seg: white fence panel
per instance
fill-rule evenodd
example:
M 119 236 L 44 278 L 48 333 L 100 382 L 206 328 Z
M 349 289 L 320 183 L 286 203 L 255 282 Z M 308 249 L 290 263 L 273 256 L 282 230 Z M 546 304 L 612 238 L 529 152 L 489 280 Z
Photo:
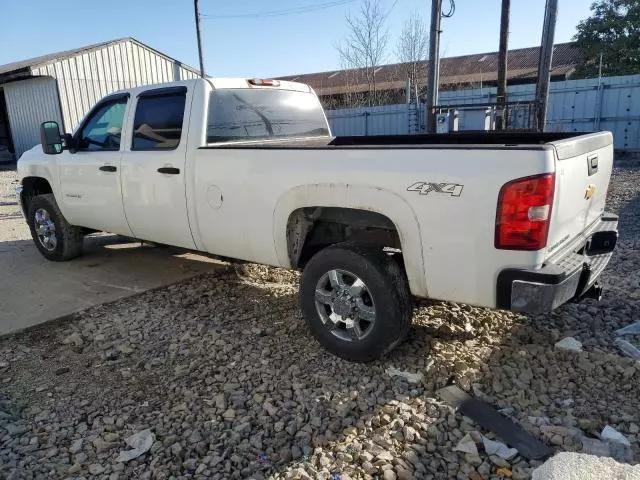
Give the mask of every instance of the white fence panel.
M 623 150 L 640 150 L 640 74 L 630 76 L 608 77 L 555 82 L 551 83 L 546 127 L 548 131 L 588 131 L 609 130 L 614 133 L 615 148 Z M 334 135 L 388 135 L 417 133 L 424 132 L 424 105 L 392 105 L 335 110 L 326 112 Z M 472 89 L 440 92 L 440 105 L 470 105 L 496 103 L 496 87 Z M 531 102 L 535 96 L 535 85 L 518 85 L 508 87 L 508 101 L 513 102 Z M 460 118 L 460 128 L 464 129 L 466 124 L 477 128 L 478 122 L 463 118 L 472 114 L 465 112 Z

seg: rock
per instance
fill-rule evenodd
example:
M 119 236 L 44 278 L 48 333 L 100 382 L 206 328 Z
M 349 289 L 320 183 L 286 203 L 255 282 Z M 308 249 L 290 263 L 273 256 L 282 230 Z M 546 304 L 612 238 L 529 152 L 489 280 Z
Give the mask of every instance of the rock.
M 109 348 L 104 351 L 104 358 L 109 361 L 112 361 L 117 359 L 119 355 L 119 351 L 113 348 Z
M 517 449 L 508 447 L 504 444 L 500 442 L 491 440 L 483 436 L 482 435 L 482 440 L 485 450 L 488 455 L 494 455 L 499 457 L 505 460 L 509 460 L 515 457 L 518 453 Z M 507 462 L 507 468 L 509 465 Z
M 223 392 L 219 394 L 214 397 L 214 399 L 215 407 L 220 410 L 225 410 L 227 409 L 227 405 L 226 398 Z
M 292 459 L 296 460 L 302 457 L 302 452 L 300 448 L 296 445 L 295 445 L 291 447 L 291 453 Z
M 634 434 L 640 433 L 640 428 L 637 424 L 633 423 L 630 423 L 629 428 L 629 433 Z
M 93 475 L 99 475 L 104 472 L 105 469 L 102 465 L 98 464 L 91 464 L 88 469 L 89 473 Z
M 557 349 L 562 350 L 578 352 L 582 351 L 582 343 L 572 337 L 566 337 L 556 343 L 555 346 Z
M 278 456 L 281 462 L 287 462 L 291 460 L 292 458 L 292 451 L 290 447 L 286 446 L 285 446 L 280 449 Z
M 83 439 L 78 439 L 73 441 L 69 448 L 69 452 L 74 454 L 80 451 L 81 451 L 83 443 Z
M 383 474 L 383 479 L 386 480 L 395 480 L 397 479 L 397 475 L 396 474 L 393 470 L 389 469 L 387 470 L 385 470 Z
M 484 461 L 477 469 L 478 473 L 484 477 L 482 478 L 489 478 L 490 473 L 492 468 L 490 463 L 486 461 Z
M 402 371 L 391 366 L 386 369 L 386 373 L 391 377 L 398 376 L 405 378 L 409 383 L 420 383 L 423 377 L 423 373 L 419 372 L 415 373 L 405 372 L 407 371 Z
M 187 458 L 182 464 L 182 468 L 185 470 L 190 471 L 194 471 L 196 470 L 197 460 L 193 458 Z
M 412 480 L 413 478 L 413 474 L 408 470 L 400 466 L 396 466 L 395 471 L 398 480 Z
M 108 432 L 104 434 L 103 437 L 106 442 L 112 442 L 110 443 L 117 442 L 120 438 L 119 434 L 112 432 Z
M 468 453 L 464 455 L 464 457 L 465 461 L 471 465 L 475 467 L 482 465 L 483 461 L 481 457 L 477 454 L 473 455 L 474 454 L 468 454 Z
M 82 470 L 82 467 L 80 463 L 76 462 L 67 470 L 67 473 L 72 475 L 78 473 Z
M 62 375 L 69 372 L 71 368 L 67 367 L 60 367 L 55 370 L 55 375 Z
M 601 439 L 610 443 L 619 443 L 629 447 L 630 443 L 628 439 L 622 434 L 609 425 L 605 426 L 600 435 Z
M 266 401 L 263 405 L 264 410 L 272 417 L 275 417 L 278 411 L 278 409 L 268 401 Z
M 225 411 L 222 415 L 225 420 L 229 421 L 234 419 L 235 417 L 235 410 L 230 408 L 229 409 Z
M 200 430 L 195 429 L 191 434 L 188 439 L 189 443 L 194 444 L 192 443 L 197 443 L 203 440 L 202 434 L 201 434 Z
M 581 437 L 582 448 L 582 452 L 588 454 L 599 456 L 610 456 L 610 451 L 609 444 L 600 440 L 586 437 Z
M 409 462 L 416 467 L 421 463 L 419 458 L 415 451 L 411 450 L 409 450 L 403 454 L 403 458 L 407 460 Z
M 377 468 L 373 466 L 371 462 L 369 461 L 366 461 L 362 462 L 361 466 L 364 472 L 370 475 L 376 472 Z
M 98 437 L 92 441 L 92 443 L 97 454 L 103 453 L 104 452 L 112 448 L 114 445 L 113 443 L 109 443 L 104 441 L 101 437 Z
M 557 434 L 555 435 L 553 435 L 550 440 L 551 444 L 556 445 L 558 446 L 563 445 L 564 442 L 563 437 Z
M 489 458 L 493 464 L 499 467 L 505 468 L 509 468 L 510 467 L 510 463 L 504 459 L 496 455 L 490 455 Z
M 82 337 L 78 332 L 74 332 L 66 337 L 65 338 L 62 342 L 63 344 L 68 345 L 72 345 L 76 347 L 78 347 L 82 346 L 84 342 Z
M 393 456 L 389 451 L 383 450 L 375 457 L 379 460 L 384 460 L 389 462 L 393 461 L 394 457 Z
M 453 451 L 457 451 L 470 454 L 474 456 L 478 456 L 478 450 L 475 442 L 470 434 L 466 434 L 459 442 Z
M 170 448 L 171 452 L 174 456 L 179 456 L 181 455 L 183 451 L 183 447 L 182 446 L 179 442 L 175 442 Z

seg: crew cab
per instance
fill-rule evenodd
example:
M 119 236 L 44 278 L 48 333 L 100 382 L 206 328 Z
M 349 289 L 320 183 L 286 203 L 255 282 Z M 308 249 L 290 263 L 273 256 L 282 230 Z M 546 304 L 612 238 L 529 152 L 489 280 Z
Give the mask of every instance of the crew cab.
M 617 217 L 605 211 L 605 200 L 613 162 L 612 133 L 465 133 L 437 135 L 334 137 L 316 94 L 307 85 L 279 80 L 207 78 L 128 89 L 106 96 L 85 117 L 73 134 L 61 134 L 57 122 L 44 122 L 41 128 L 42 146 L 26 152 L 19 161 L 19 197 L 37 249 L 48 259 L 63 262 L 81 254 L 84 234 L 101 231 L 257 263 L 302 270 L 300 289 L 302 311 L 315 338 L 332 353 L 353 361 L 377 359 L 400 343 L 410 330 L 413 296 L 533 313 L 547 312 L 568 301 L 600 296 L 598 277 L 608 262 L 617 239 Z

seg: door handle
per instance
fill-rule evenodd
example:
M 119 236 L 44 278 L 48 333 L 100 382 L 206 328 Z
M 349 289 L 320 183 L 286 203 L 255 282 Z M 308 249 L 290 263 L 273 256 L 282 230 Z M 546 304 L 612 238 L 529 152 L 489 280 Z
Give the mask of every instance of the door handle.
M 104 165 L 100 167 L 99 168 L 100 171 L 109 172 L 115 172 L 117 171 L 117 167 L 110 165 Z
M 157 169 L 157 172 L 164 174 L 178 174 L 180 173 L 180 169 L 179 168 L 171 167 L 162 167 Z

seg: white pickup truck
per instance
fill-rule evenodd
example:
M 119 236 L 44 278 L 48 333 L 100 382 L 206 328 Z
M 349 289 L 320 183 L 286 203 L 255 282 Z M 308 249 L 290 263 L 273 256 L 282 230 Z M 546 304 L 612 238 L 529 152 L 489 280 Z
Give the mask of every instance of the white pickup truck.
M 20 158 L 18 195 L 37 249 L 49 260 L 69 260 L 81 254 L 84 234 L 102 231 L 252 262 L 303 270 L 300 291 L 302 309 L 314 337 L 330 351 L 348 360 L 367 361 L 380 357 L 403 340 L 411 324 L 412 296 L 535 313 L 549 311 L 570 300 L 601 295 L 597 279 L 609 260 L 617 238 L 617 218 L 603 209 L 614 158 L 611 133 L 516 133 L 349 137 L 333 137 L 316 94 L 305 84 L 257 79 L 199 79 L 125 90 L 105 97 L 90 111 L 73 134 L 61 135 L 55 121 L 41 126 L 42 151 L 35 147 Z

